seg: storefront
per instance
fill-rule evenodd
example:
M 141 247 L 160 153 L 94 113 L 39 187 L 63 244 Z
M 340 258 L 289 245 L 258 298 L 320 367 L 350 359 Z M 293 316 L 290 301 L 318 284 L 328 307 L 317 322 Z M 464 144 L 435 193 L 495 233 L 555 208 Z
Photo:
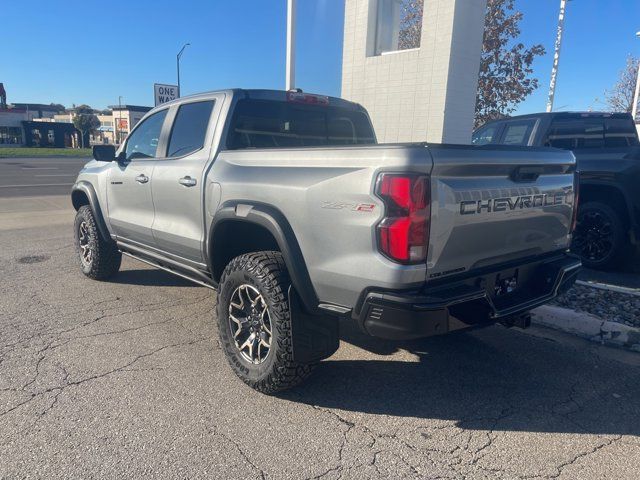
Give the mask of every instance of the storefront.
M 23 133 L 22 128 L 16 127 L 0 126 L 0 145 L 14 145 L 18 146 L 23 144 Z
M 70 123 L 45 122 L 33 121 L 23 121 L 22 124 L 25 135 L 24 140 L 24 145 L 30 147 L 36 147 L 73 148 L 83 143 L 80 140 L 80 132 Z M 85 133 L 85 145 L 89 146 L 89 133 Z
M 26 110 L 18 109 L 0 109 L 0 147 L 7 146 L 22 146 L 24 143 L 24 131 L 22 125 L 23 121 L 27 120 L 27 114 Z

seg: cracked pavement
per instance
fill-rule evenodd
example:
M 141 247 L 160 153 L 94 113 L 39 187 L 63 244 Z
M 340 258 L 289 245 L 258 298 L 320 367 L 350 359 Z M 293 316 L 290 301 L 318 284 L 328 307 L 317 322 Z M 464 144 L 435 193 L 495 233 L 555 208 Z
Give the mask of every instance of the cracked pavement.
M 72 251 L 72 210 L 64 217 L 65 202 L 48 202 L 55 214 L 42 214 L 43 202 L 26 201 L 21 226 L 14 208 L 8 225 L 0 215 L 0 478 L 117 478 L 146 476 L 168 478 L 505 478 L 590 478 L 637 479 L 640 471 L 640 355 L 611 349 L 536 327 L 525 332 L 499 327 L 399 344 L 367 338 L 347 323 L 342 325 L 341 350 L 318 366 L 312 378 L 298 389 L 272 398 L 252 391 L 233 376 L 218 345 L 214 314 L 215 293 L 126 258 L 121 272 L 112 282 L 98 283 L 81 276 Z

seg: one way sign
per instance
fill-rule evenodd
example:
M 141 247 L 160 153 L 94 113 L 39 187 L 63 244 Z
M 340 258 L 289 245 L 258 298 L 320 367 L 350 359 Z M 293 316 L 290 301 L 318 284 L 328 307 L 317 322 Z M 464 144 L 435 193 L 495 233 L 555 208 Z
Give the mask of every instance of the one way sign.
M 157 82 L 154 86 L 154 90 L 155 106 L 168 102 L 175 99 L 179 97 L 178 87 L 175 85 L 157 84 Z

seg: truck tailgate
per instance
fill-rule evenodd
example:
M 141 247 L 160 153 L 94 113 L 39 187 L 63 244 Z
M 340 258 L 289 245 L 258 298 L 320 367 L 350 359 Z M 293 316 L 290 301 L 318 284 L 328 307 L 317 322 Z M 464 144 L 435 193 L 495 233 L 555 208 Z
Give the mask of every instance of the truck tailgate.
M 573 211 L 575 158 L 571 152 L 552 149 L 517 147 L 475 147 L 444 145 L 429 145 L 434 164 L 431 179 L 431 228 L 427 264 L 427 281 L 433 281 L 447 276 L 568 248 Z

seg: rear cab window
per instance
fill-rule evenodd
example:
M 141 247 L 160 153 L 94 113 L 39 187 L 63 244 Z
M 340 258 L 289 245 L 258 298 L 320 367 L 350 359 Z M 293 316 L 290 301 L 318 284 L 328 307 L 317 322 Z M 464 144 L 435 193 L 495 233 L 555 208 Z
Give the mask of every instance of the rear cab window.
M 375 144 L 375 136 L 368 117 L 363 111 L 326 105 L 300 104 L 293 102 L 257 99 L 242 99 L 237 102 L 229 127 L 227 142 L 227 149 L 274 148 L 327 146 Z
M 586 149 L 617 148 L 635 146 L 639 145 L 637 132 L 632 119 L 626 115 L 607 114 L 603 115 L 595 115 L 583 114 L 579 116 L 561 116 L 554 119 L 552 123 L 545 141 L 545 145 L 569 150 Z
M 624 147 L 639 146 L 638 136 L 635 124 L 631 118 L 613 118 L 605 118 L 605 147 L 617 148 Z

